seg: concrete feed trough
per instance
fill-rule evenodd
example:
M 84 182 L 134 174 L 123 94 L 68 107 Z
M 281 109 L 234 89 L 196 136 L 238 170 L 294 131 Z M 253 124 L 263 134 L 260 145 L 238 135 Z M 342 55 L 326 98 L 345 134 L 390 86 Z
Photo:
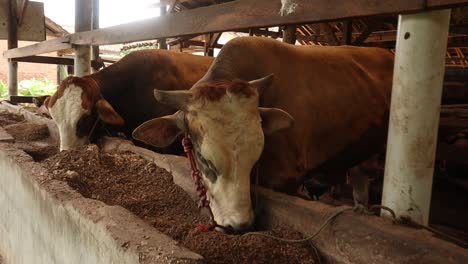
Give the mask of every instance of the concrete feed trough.
M 187 249 L 127 210 L 119 206 L 110 206 L 98 200 L 85 198 L 65 182 L 53 178 L 49 170 L 13 144 L 14 140 L 4 131 L 0 130 L 0 207 L 2 211 L 0 218 L 0 250 L 6 263 L 189 263 L 201 263 L 206 261 L 202 256 Z M 390 220 L 378 217 L 358 215 L 352 212 L 346 212 L 335 219 L 313 240 L 326 263 L 468 263 L 468 255 L 467 251 L 453 244 L 436 238 L 429 232 L 392 224 Z M 263 227 L 286 224 L 305 235 L 314 233 L 329 216 L 344 207 L 333 207 L 317 202 L 311 202 L 260 188 L 257 192 L 262 209 L 259 219 Z M 194 187 L 189 176 L 189 168 L 186 158 L 160 154 L 134 146 L 131 142 L 113 138 L 104 138 L 101 143 L 103 152 L 134 152 L 171 173 L 175 183 L 183 188 L 191 197 L 196 198 Z M 37 123 L 50 124 L 49 120 L 30 113 L 24 113 L 24 109 L 5 104 L 1 108 L 21 114 Z M 48 126 L 54 136 L 54 126 Z

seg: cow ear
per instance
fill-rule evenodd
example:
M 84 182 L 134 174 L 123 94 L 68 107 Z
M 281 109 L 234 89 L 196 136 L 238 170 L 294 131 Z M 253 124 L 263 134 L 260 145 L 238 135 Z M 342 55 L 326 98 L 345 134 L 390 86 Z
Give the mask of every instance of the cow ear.
M 38 107 L 44 106 L 48 109 L 49 108 L 49 104 L 51 99 L 51 96 L 45 96 L 39 99 L 33 99 L 33 101 L 36 105 Z
M 292 126 L 294 122 L 294 118 L 286 112 L 280 109 L 274 108 L 264 108 L 258 107 L 259 111 L 262 121 L 262 127 L 265 134 L 270 134 L 274 132 L 286 129 Z
M 50 98 L 52 97 L 48 96 L 47 96 L 43 102 L 42 105 L 40 103 L 36 103 L 36 104 L 38 108 L 38 112 L 41 114 L 45 114 L 50 116 L 49 110 Z
M 99 99 L 96 103 L 96 109 L 100 119 L 104 122 L 113 125 L 123 125 L 125 122 L 123 118 L 117 113 L 107 100 L 103 99 Z
M 172 144 L 183 132 L 183 115 L 181 111 L 179 111 L 172 115 L 157 118 L 147 121 L 139 126 L 133 131 L 132 136 L 134 139 L 142 142 L 146 144 L 161 148 L 166 147 Z

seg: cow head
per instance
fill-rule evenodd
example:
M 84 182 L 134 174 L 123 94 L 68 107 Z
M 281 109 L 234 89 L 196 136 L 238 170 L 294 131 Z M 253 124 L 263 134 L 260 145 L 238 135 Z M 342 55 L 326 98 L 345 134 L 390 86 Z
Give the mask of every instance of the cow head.
M 292 125 L 293 119 L 290 115 L 280 109 L 270 108 L 259 108 L 259 91 L 271 85 L 273 75 L 264 78 L 248 82 L 239 80 L 229 81 L 216 81 L 197 84 L 188 91 L 154 91 L 156 100 L 180 110 L 173 115 L 154 119 L 146 122 L 133 131 L 133 138 L 158 147 L 164 147 L 170 144 L 184 133 L 188 133 L 194 145 L 194 155 L 202 173 L 212 211 L 217 224 L 240 231 L 247 229 L 253 224 L 254 217 L 251 205 L 250 190 L 250 176 L 252 168 L 258 160 L 262 152 L 264 144 L 264 132 L 269 133 L 286 128 Z
M 115 125 L 121 125 L 125 122 L 120 115 L 116 113 L 112 106 L 102 97 L 97 83 L 91 77 L 67 77 L 60 85 L 56 93 L 45 101 L 45 105 L 50 115 L 57 125 L 59 130 L 60 138 L 60 150 L 65 150 L 72 149 L 85 144 L 89 141 L 88 135 L 98 117 L 104 122 Z

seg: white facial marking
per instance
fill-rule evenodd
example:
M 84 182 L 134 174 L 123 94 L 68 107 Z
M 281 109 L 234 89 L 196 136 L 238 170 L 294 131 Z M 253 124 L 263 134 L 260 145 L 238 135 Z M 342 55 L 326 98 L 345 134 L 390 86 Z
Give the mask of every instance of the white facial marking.
M 202 156 L 213 163 L 219 174 L 214 183 L 204 178 L 205 184 L 208 190 L 211 208 L 216 222 L 223 226 L 230 226 L 237 230 L 253 224 L 254 217 L 251 205 L 250 186 L 250 173 L 255 163 L 263 150 L 264 140 L 260 116 L 257 109 L 258 99 L 254 97 L 250 98 L 240 98 L 236 96 L 224 96 L 220 101 L 207 103 L 202 105 L 196 104 L 190 107 L 198 113 L 193 119 L 188 115 L 189 122 L 193 126 L 198 127 L 202 126 L 203 134 L 199 148 Z
M 82 98 L 81 98 L 83 90 L 79 87 L 72 84 L 68 87 L 64 89 L 64 93 L 62 95 L 49 110 L 51 116 L 57 125 L 59 130 L 60 138 L 60 150 L 67 150 L 86 144 L 88 139 L 85 137 L 81 138 L 77 136 L 77 124 L 81 116 L 90 112 L 82 107 Z

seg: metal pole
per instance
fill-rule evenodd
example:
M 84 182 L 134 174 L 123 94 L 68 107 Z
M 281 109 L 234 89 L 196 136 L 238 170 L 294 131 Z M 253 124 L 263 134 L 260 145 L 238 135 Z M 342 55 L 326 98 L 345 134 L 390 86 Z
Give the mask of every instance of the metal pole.
M 8 8 L 9 12 L 8 29 L 8 49 L 13 49 L 18 47 L 17 28 L 18 30 L 17 9 L 17 0 L 8 0 L 9 5 Z M 14 95 L 18 95 L 18 63 L 9 59 L 8 62 L 8 82 L 9 96 Z
M 85 31 L 89 31 L 92 27 L 92 12 L 93 0 L 75 0 L 75 32 Z M 75 54 L 74 69 L 75 75 L 80 77 L 91 73 L 91 49 L 89 45 L 76 45 L 75 48 Z
M 162 38 L 160 39 L 159 40 L 159 49 L 168 49 L 167 42 L 166 43 L 166 38 Z M 168 6 L 164 5 L 160 7 L 160 16 L 162 16 L 166 15 L 167 11 L 167 7 Z
M 440 10 L 410 15 L 400 15 L 397 40 L 392 92 L 389 130 L 383 191 L 382 204 L 393 209 L 398 216 L 409 216 L 415 221 L 421 224 L 428 225 L 435 157 L 444 71 L 450 15 L 450 10 Z M 383 215 L 389 215 L 385 211 Z

